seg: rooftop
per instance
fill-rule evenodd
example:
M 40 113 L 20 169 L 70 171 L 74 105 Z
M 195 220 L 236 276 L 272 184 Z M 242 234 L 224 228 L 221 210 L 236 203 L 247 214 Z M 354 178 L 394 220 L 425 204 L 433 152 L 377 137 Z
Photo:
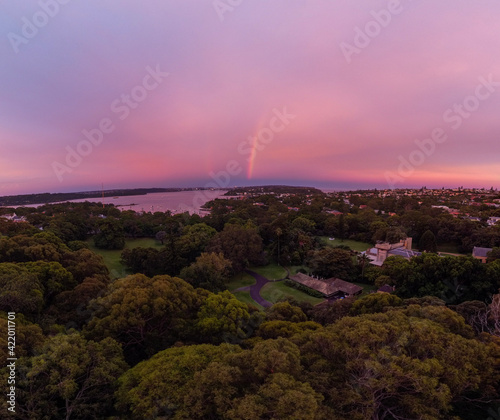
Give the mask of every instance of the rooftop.
M 312 289 L 316 290 L 326 296 L 330 296 L 338 292 L 342 292 L 351 295 L 353 295 L 362 291 L 362 287 L 356 285 L 340 279 L 334 278 L 327 279 L 323 280 L 313 278 L 305 274 L 301 273 L 297 273 L 296 275 L 290 277 L 290 279 L 295 281 L 303 285 Z
M 474 247 L 473 250 L 472 255 L 475 257 L 487 257 L 487 253 L 493 250 L 491 249 L 493 248 L 486 248 L 478 247 Z

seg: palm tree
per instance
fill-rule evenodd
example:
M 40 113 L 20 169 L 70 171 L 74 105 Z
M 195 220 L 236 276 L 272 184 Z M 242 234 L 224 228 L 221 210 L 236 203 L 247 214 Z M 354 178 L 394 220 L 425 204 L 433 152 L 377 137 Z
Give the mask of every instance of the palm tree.
M 367 253 L 360 253 L 362 254 L 358 254 L 357 259 L 358 264 L 361 266 L 362 272 L 362 278 L 364 281 L 364 271 L 365 265 L 371 261 L 369 257 L 365 254 Z
M 279 228 L 276 228 L 275 232 L 278 238 L 278 256 L 277 261 L 278 259 L 278 265 L 280 265 L 279 259 L 280 257 L 280 237 L 282 234 L 283 233 L 281 228 L 277 227 Z

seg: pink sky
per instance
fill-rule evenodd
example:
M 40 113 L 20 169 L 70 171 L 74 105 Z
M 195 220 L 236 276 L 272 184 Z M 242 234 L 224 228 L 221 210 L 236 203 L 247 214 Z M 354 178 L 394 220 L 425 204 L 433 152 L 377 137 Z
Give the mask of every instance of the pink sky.
M 228 0 L 137 1 L 73 2 L 56 6 L 35 35 L 20 43 L 24 25 L 44 17 L 40 3 L 28 1 L 4 2 L 0 6 L 0 57 L 0 195 L 98 189 L 103 182 L 106 188 L 162 186 L 202 186 L 213 180 L 213 173 L 230 186 L 281 183 L 339 188 L 354 187 L 455 186 L 500 187 L 497 165 L 500 148 L 500 72 L 498 53 L 500 3 L 490 0 L 479 2 L 451 1 L 375 1 L 358 3 L 347 0 L 243 0 L 239 6 L 215 10 Z M 104 118 L 114 127 L 90 152 L 69 166 L 66 151 L 85 147 L 82 130 L 96 129 Z M 436 128 L 443 130 L 448 140 L 435 144 L 430 154 L 420 152 L 414 140 L 427 139 Z M 168 73 L 158 84 L 151 77 L 142 88 L 149 67 Z M 140 103 L 121 104 L 121 94 L 145 95 Z M 400 170 L 400 161 L 423 157 L 410 171 Z M 294 115 L 285 124 L 276 116 L 278 111 Z M 465 103 L 472 112 L 453 110 L 454 105 Z M 228 165 L 233 165 L 234 173 L 222 176 Z M 370 34 L 361 45 L 359 32 Z M 478 89 L 484 79 L 490 79 L 489 85 Z M 383 26 L 376 21 L 376 15 L 385 18 Z M 356 51 L 346 59 L 345 50 Z M 260 133 L 264 140 L 251 140 Z

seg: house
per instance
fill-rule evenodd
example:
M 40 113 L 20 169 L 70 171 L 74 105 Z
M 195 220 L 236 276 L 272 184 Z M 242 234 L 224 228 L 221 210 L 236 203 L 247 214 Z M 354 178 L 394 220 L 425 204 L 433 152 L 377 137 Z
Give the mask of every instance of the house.
M 343 214 L 343 213 L 337 210 L 327 210 L 326 212 L 327 214 L 331 214 L 335 216 L 339 216 Z
M 361 293 L 363 288 L 352 283 L 336 278 L 324 279 L 314 278 L 302 273 L 297 273 L 296 275 L 290 276 L 290 280 L 295 281 L 295 282 L 307 287 L 320 293 L 326 298 L 340 298 L 357 295 Z
M 26 217 L 22 216 L 17 216 L 16 213 L 12 213 L 14 214 L 8 214 L 0 216 L 1 218 L 18 223 L 21 222 L 25 222 L 27 221 Z
M 375 247 L 369 249 L 364 253 L 370 258 L 370 262 L 372 265 L 381 266 L 384 262 L 389 256 L 400 256 L 408 260 L 415 256 L 418 256 L 422 254 L 421 252 L 413 251 L 412 248 L 412 238 L 407 238 L 397 243 L 379 243 L 375 245 Z
M 488 225 L 491 226 L 492 226 L 496 224 L 500 221 L 500 217 L 489 217 L 487 221 Z
M 472 252 L 472 256 L 477 259 L 479 259 L 482 263 L 486 263 L 487 258 L 487 254 L 491 251 L 492 251 L 492 248 L 474 247 Z

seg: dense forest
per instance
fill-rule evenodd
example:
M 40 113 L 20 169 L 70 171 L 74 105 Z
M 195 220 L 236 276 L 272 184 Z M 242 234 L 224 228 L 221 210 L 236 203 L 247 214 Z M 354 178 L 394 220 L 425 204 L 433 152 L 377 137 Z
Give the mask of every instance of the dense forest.
M 425 194 L 382 197 L 373 191 L 326 194 L 314 189 L 277 188 L 234 190 L 229 197 L 206 203 L 211 213 L 204 215 L 120 211 L 113 206 L 93 202 L 49 204 L 35 208 L 0 209 L 0 214 L 23 216 L 23 222 L 0 217 L 0 352 L 6 360 L 15 353 L 15 413 L 9 411 L 6 397 L 1 410 L 16 419 L 354 419 L 500 419 L 500 228 L 487 223 L 488 218 L 500 216 L 500 210 L 482 203 L 472 204 L 461 197 L 460 211 L 479 221 L 454 216 L 439 206 L 452 204 Z M 302 272 L 324 278 L 335 277 L 366 286 L 371 292 L 386 284 L 395 288 L 393 293 L 365 292 L 360 296 L 312 304 L 305 300 L 279 299 L 267 309 L 241 299 L 227 289 L 247 268 L 286 267 L 287 273 Z M 422 254 L 413 258 L 389 257 L 381 267 L 373 265 L 353 245 L 396 242 L 409 236 Z M 473 246 L 492 247 L 486 264 L 470 255 Z M 103 255 L 119 251 L 122 272 L 112 271 Z M 9 348 L 6 340 L 15 311 L 15 348 Z M 128 247 L 136 238 L 150 238 L 156 246 Z M 1 368 L 6 396 L 9 365 Z

